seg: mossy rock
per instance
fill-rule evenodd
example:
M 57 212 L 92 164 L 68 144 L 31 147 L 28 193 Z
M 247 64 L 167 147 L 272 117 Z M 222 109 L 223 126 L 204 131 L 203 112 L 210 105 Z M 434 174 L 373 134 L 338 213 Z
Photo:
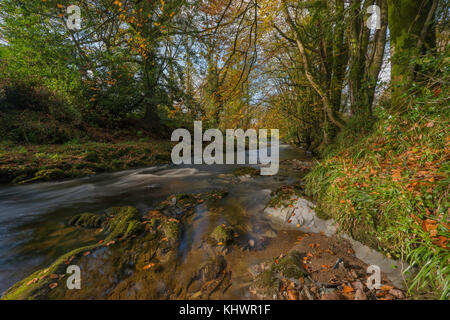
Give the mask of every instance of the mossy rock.
M 196 203 L 197 201 L 193 194 L 177 194 L 176 196 L 175 194 L 176 202 L 179 203 L 179 202 L 186 203 Z
M 102 224 L 103 220 L 102 216 L 89 213 L 82 213 L 84 214 L 80 214 L 73 217 L 69 220 L 68 224 L 72 226 L 80 226 L 86 228 L 100 228 Z
M 224 224 L 221 225 L 217 226 L 212 233 L 211 236 L 213 238 L 218 242 L 226 243 L 230 243 L 233 241 L 234 237 L 234 229 Z
M 307 276 L 308 274 L 302 266 L 303 255 L 296 251 L 292 251 L 285 256 L 281 258 L 274 259 L 273 263 L 265 270 L 256 276 L 250 288 L 251 290 L 261 297 L 275 298 L 278 296 L 281 283 L 283 278 L 291 280 L 298 280 Z
M 297 251 L 292 251 L 282 258 L 278 259 L 278 263 L 275 262 L 272 266 L 272 269 L 274 272 L 282 274 L 285 278 L 292 279 L 298 279 L 307 275 L 308 274 L 304 268 L 303 269 L 302 263 L 303 255 Z
M 65 286 L 65 276 L 68 263 L 77 264 L 80 257 L 81 259 L 85 252 L 94 250 L 102 246 L 101 242 L 92 245 L 79 248 L 69 252 L 58 258 L 49 268 L 45 269 L 39 270 L 14 285 L 3 294 L 2 299 L 8 300 L 27 299 L 48 299 L 50 295 L 58 296 L 57 292 Z M 119 237 L 124 240 L 140 233 L 144 227 L 140 220 L 139 212 L 136 208 L 130 207 L 116 207 L 107 209 L 108 219 L 105 229 L 108 235 L 102 243 L 106 243 Z M 102 220 L 101 216 L 91 214 L 87 213 L 78 215 L 72 218 L 70 222 L 76 225 L 96 225 Z M 58 288 L 51 290 L 49 285 L 54 282 L 58 282 Z M 63 275 L 63 278 L 53 279 L 49 276 L 53 274 Z
M 140 220 L 140 216 L 139 212 L 136 208 L 132 207 L 115 207 L 107 210 L 107 214 L 114 216 L 107 222 L 105 230 L 108 234 L 106 241 L 109 241 L 121 237 L 119 238 L 125 239 L 131 237 L 132 235 L 136 235 L 144 229 L 144 227 Z
M 240 176 L 260 176 L 260 170 L 252 167 L 238 167 L 240 168 L 236 168 L 233 172 L 234 175 L 239 177 Z
M 174 220 L 167 220 L 162 223 L 162 230 L 165 237 L 171 242 L 175 242 L 179 240 L 181 233 L 181 227 L 179 222 Z
M 1 298 L 3 300 L 22 300 L 43 299 L 47 298 L 51 290 L 49 286 L 52 283 L 57 282 L 59 286 L 65 285 L 65 279 L 53 279 L 49 276 L 52 274 L 57 274 L 66 275 L 67 261 L 71 261 L 71 264 L 76 264 L 76 260 L 81 257 L 83 253 L 97 248 L 99 244 L 82 247 L 71 251 L 58 258 L 49 268 L 36 271 L 31 275 L 15 284 L 4 293 Z
M 271 298 L 275 298 L 278 294 L 281 284 L 281 280 L 277 277 L 272 269 L 267 269 L 259 274 L 254 281 L 250 288 L 253 291 L 259 296 Z
M 272 208 L 276 208 L 285 207 L 289 205 L 289 204 L 293 204 L 297 197 L 302 197 L 303 193 L 302 188 L 297 185 L 287 185 L 279 188 L 271 193 L 271 199 L 265 207 Z

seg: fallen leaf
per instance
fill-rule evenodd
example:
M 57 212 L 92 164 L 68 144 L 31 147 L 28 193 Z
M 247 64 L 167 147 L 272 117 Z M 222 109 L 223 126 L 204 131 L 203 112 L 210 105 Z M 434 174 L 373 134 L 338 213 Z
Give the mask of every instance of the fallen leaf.
M 288 295 L 288 300 L 298 300 L 298 296 L 295 291 L 291 290 L 289 290 L 287 291 Z
M 155 263 L 151 263 L 143 267 L 143 270 L 146 270 L 151 268 L 155 266 Z
M 56 288 L 58 285 L 58 283 L 56 282 L 52 282 L 54 283 L 49 284 L 49 288 L 52 289 Z
M 343 285 L 343 293 L 349 293 L 354 292 L 354 289 L 352 287 L 345 285 Z

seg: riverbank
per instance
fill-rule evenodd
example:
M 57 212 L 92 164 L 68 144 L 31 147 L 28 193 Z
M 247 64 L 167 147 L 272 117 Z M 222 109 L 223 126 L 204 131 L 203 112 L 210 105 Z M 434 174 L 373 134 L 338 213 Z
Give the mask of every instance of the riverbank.
M 39 144 L 30 144 L 20 145 L 4 142 L 0 144 L 0 183 L 9 183 L 22 184 L 34 182 L 55 181 L 70 178 L 76 178 L 88 176 L 99 173 L 118 171 L 136 167 L 155 165 L 169 162 L 172 144 L 166 141 L 151 139 L 137 139 L 129 141 L 105 142 L 70 142 L 63 144 L 53 144 L 49 145 Z
M 448 114 L 432 105 L 400 114 L 382 114 L 370 131 L 363 134 L 357 129 L 350 127 L 340 135 L 334 149 L 326 153 L 325 159 L 305 177 L 307 193 L 317 202 L 317 212 L 325 218 L 333 218 L 338 224 L 341 230 L 348 233 L 355 239 L 395 259 L 403 259 L 419 269 L 417 275 L 409 279 L 410 292 L 421 298 L 435 298 L 448 299 L 450 294 L 449 240 L 449 177 L 450 137 L 448 133 Z

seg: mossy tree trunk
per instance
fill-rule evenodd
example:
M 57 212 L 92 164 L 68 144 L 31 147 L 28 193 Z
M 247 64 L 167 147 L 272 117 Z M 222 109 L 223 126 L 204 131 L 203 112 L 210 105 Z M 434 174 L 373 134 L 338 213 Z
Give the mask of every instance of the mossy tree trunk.
M 394 105 L 399 102 L 400 96 L 405 93 L 405 90 L 414 79 L 416 75 L 415 65 L 411 65 L 411 61 L 417 56 L 426 52 L 431 52 L 436 48 L 435 19 L 434 14 L 439 0 L 388 0 L 388 13 L 392 62 L 391 73 L 391 81 L 393 85 L 393 101 Z

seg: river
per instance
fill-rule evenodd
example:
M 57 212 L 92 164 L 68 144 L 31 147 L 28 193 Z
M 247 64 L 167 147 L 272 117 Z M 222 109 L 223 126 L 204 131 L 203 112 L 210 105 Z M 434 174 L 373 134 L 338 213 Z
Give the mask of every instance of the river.
M 200 193 L 216 188 L 226 189 L 229 193 L 221 204 L 223 211 L 223 218 L 235 225 L 241 225 L 240 232 L 247 232 L 249 238 L 255 236 L 259 232 L 265 232 L 269 229 L 278 230 L 261 213 L 270 197 L 270 191 L 282 185 L 293 183 L 302 177 L 293 168 L 282 163 L 289 159 L 308 159 L 308 155 L 302 150 L 283 144 L 280 147 L 280 170 L 278 175 L 237 179 L 231 173 L 238 165 L 165 165 L 96 175 L 90 177 L 59 182 L 42 183 L 19 186 L 0 186 L 0 292 L 37 270 L 49 265 L 59 256 L 69 251 L 98 240 L 92 234 L 83 230 L 73 230 L 65 228 L 68 219 L 73 215 L 84 212 L 100 213 L 113 206 L 134 206 L 144 213 L 171 194 L 182 193 Z M 285 230 L 279 234 L 277 241 L 273 241 L 261 252 L 246 255 L 248 261 L 237 263 L 242 259 L 237 256 L 235 266 L 242 272 L 236 271 L 235 282 L 244 275 L 248 266 L 255 262 L 277 254 L 283 249 L 287 249 L 295 240 L 300 231 Z M 217 222 L 203 217 L 200 209 L 195 223 L 185 234 L 181 248 L 187 248 L 183 258 L 189 263 L 189 247 L 205 233 L 210 232 Z M 249 279 L 240 279 L 243 283 Z M 235 292 L 230 297 L 237 297 Z

